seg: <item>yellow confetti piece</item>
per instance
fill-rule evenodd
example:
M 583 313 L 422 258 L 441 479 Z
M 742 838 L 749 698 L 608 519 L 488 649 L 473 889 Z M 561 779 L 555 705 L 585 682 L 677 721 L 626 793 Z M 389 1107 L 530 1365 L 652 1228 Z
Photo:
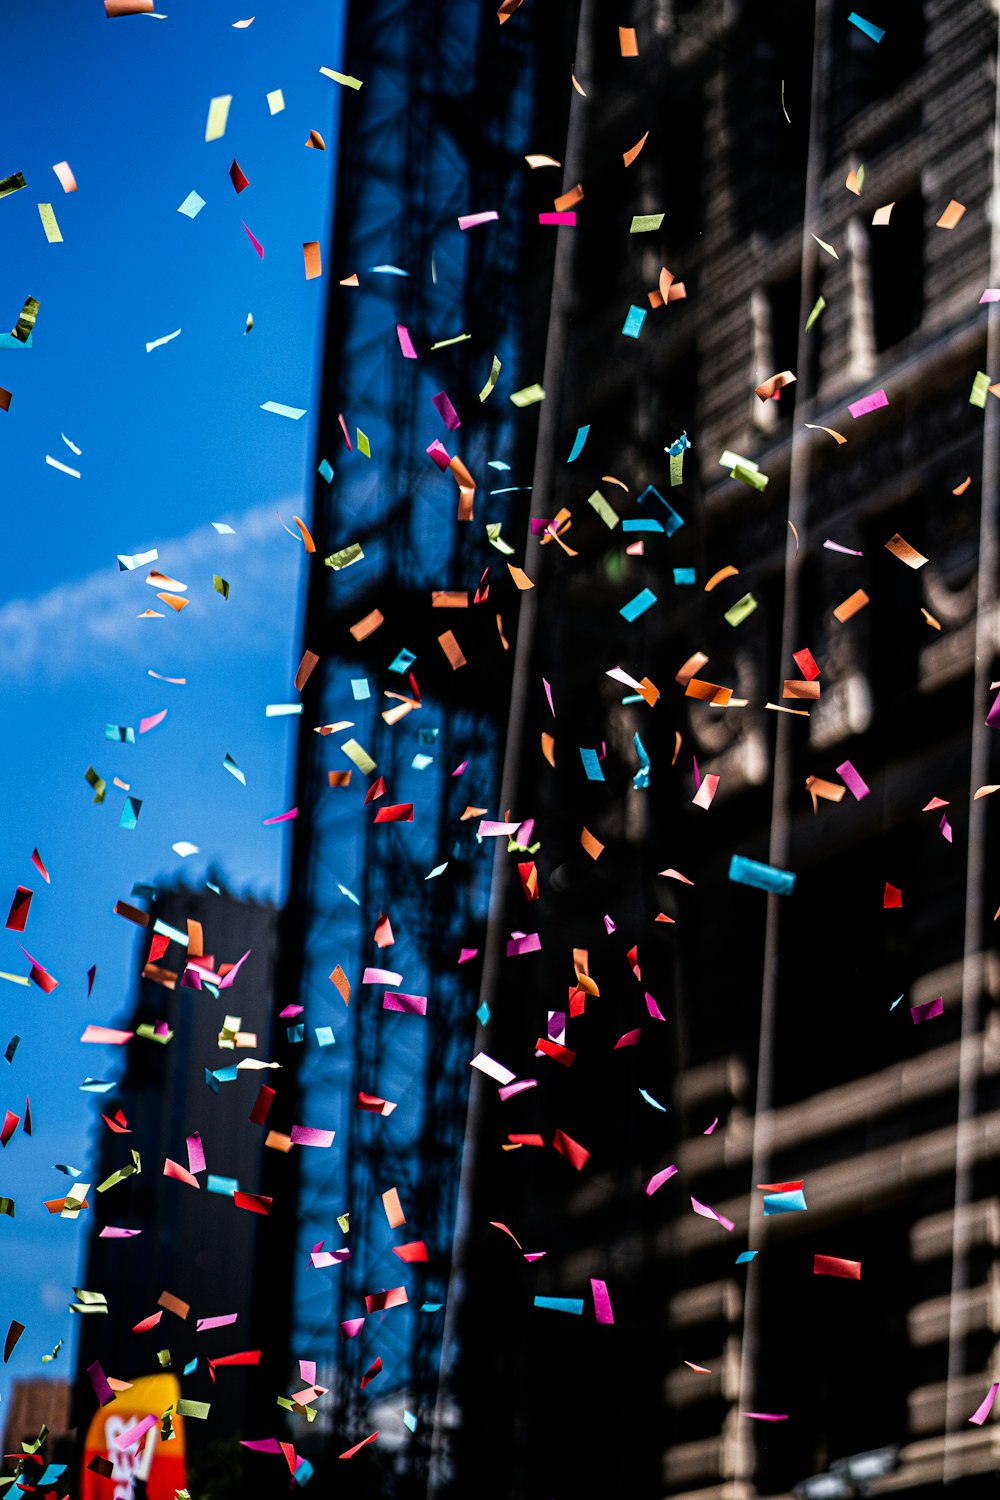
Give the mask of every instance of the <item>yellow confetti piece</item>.
M 225 95 L 211 98 L 205 132 L 205 142 L 221 139 L 226 133 L 229 112 L 233 95 Z
M 48 243 L 63 243 L 63 237 L 54 213 L 52 205 L 47 203 L 38 203 L 38 209 L 43 229 Z
M 285 109 L 285 102 L 281 88 L 268 92 L 266 96 L 270 114 L 273 116 Z
M 322 66 L 319 71 L 325 76 L 329 77 L 335 82 L 356 91 L 360 89 L 363 85 L 362 80 L 356 78 Z

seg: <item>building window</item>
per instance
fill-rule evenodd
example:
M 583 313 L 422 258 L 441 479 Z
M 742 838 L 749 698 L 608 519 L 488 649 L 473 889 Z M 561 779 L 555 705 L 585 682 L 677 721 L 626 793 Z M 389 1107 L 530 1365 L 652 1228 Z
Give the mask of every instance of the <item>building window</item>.
M 920 328 L 924 306 L 924 207 L 921 192 L 916 191 L 895 202 L 888 226 L 869 226 L 870 288 L 875 346 L 880 353 L 891 348 Z

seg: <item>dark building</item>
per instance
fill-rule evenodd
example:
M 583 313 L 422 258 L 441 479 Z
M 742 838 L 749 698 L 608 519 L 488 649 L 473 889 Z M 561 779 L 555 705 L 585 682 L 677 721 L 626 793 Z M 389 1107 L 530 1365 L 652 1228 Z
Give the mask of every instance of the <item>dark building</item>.
M 1000 334 L 982 291 L 1000 276 L 989 209 L 997 170 L 995 13 L 968 0 L 868 4 L 674 0 L 506 5 L 403 5 L 349 6 L 344 66 L 365 81 L 343 108 L 332 264 L 359 287 L 332 287 L 304 647 L 322 658 L 305 691 L 282 989 L 306 1006 L 297 1117 L 338 1133 L 336 1149 L 274 1160 L 301 1189 L 294 1342 L 332 1392 L 311 1428 L 294 1416 L 295 1444 L 346 1493 L 750 1500 L 753 1496 L 995 1493 L 996 1423 L 968 1421 L 990 1389 L 996 1356 L 999 1124 L 993 799 L 972 797 L 998 773 L 986 714 L 998 669 L 996 579 Z M 742 884 L 740 859 L 795 875 L 790 895 Z M 427 1002 L 403 1014 L 362 978 L 368 966 L 398 973 L 387 989 Z M 512 837 L 476 839 L 481 816 L 510 825 Z M 499 1062 L 499 1082 L 467 1067 L 481 1051 Z M 407 1222 L 393 1224 L 382 1195 L 395 1187 Z M 460 231 L 456 218 L 495 211 L 499 218 Z M 393 1255 L 421 1240 L 427 1262 Z
M 539 902 L 526 903 L 515 852 L 498 884 L 483 973 L 493 1019 L 475 1042 L 538 1087 L 502 1102 L 489 1079 L 474 1080 L 464 1174 L 472 1189 L 456 1254 L 463 1272 L 451 1388 L 459 1408 L 458 1455 L 437 1486 L 443 1494 L 728 1497 L 875 1494 L 995 1493 L 996 1425 L 969 1423 L 996 1376 L 999 1113 L 994 803 L 973 793 L 1000 776 L 987 713 L 998 672 L 996 582 L 997 409 L 976 374 L 1000 369 L 995 314 L 979 302 L 998 274 L 989 198 L 996 176 L 996 17 L 988 7 L 942 0 L 900 6 L 831 4 L 662 4 L 580 6 L 575 71 L 588 96 L 573 98 L 561 186 L 584 188 L 549 327 L 532 517 L 572 510 L 572 558 L 534 532 L 517 558 L 537 585 L 522 611 L 515 672 L 526 706 L 510 718 L 502 804 L 536 825 Z M 730 878 L 733 855 L 795 873 L 792 895 L 769 895 Z M 802 1183 L 807 1211 L 764 1214 L 762 1185 Z M 861 1264 L 861 1281 L 813 1273 L 815 1255 Z M 559 1129 L 591 1153 L 579 1172 L 550 1144 Z M 616 1323 L 596 1324 L 590 1278 L 606 1283 Z M 606 674 L 617 667 L 660 690 L 655 704 Z M 541 951 L 505 957 L 517 929 L 540 934 Z M 684 432 L 692 443 L 675 486 L 668 451 Z M 535 1305 L 535 1296 L 582 1300 L 580 1317 Z M 685 286 L 687 298 L 658 303 L 664 268 Z M 797 378 L 763 401 L 754 388 L 787 369 Z M 526 1265 L 495 1221 L 546 1257 Z M 584 452 L 566 465 L 574 431 L 590 424 Z M 649 1195 L 643 1184 L 671 1163 L 680 1170 Z M 736 1228 L 693 1211 L 693 1198 Z M 633 215 L 663 216 L 633 233 Z M 622 156 L 650 132 L 631 166 Z
M 288 1136 L 264 1143 L 281 1107 L 281 1072 L 253 1066 L 274 1061 L 273 1045 L 282 1029 L 274 997 L 277 909 L 225 893 L 160 888 L 147 913 L 133 906 L 124 913 L 143 927 L 136 956 L 142 976 L 126 1023 L 133 1036 L 116 1089 L 102 1097 L 95 1175 L 87 1194 L 92 1221 L 82 1285 L 107 1297 L 109 1316 L 81 1316 L 74 1397 L 75 1421 L 82 1438 L 98 1403 L 86 1368 L 96 1359 L 107 1376 L 126 1381 L 168 1369 L 180 1379 L 183 1396 L 212 1404 L 207 1420 L 187 1419 L 185 1437 L 189 1465 L 214 1444 L 229 1443 L 236 1469 L 248 1410 L 264 1386 L 269 1406 L 283 1390 L 288 1345 L 287 1294 L 269 1277 L 273 1240 L 288 1235 L 291 1215 L 273 1218 L 237 1207 L 234 1191 L 261 1195 L 265 1155 L 284 1154 Z M 279 1091 L 275 1118 L 263 1126 L 249 1120 L 261 1083 Z M 212 1359 L 261 1348 L 261 1366 L 209 1369 Z M 138 1151 L 141 1168 L 100 1192 L 98 1185 L 134 1163 Z M 198 1185 L 168 1177 L 170 1162 L 191 1173 Z M 233 1322 L 199 1331 L 198 1321 L 236 1314 Z M 106 1226 L 141 1232 L 134 1238 L 101 1237 Z M 204 1164 L 188 1153 L 187 1138 L 199 1135 Z M 135 1326 L 159 1312 L 160 1321 L 138 1334 Z

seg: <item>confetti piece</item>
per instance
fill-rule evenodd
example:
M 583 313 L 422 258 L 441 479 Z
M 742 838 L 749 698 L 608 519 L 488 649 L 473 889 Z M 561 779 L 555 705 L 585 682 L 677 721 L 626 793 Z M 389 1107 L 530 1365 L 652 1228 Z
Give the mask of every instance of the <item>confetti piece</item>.
M 267 92 L 266 98 L 270 114 L 272 117 L 285 109 L 285 100 L 281 88 Z
M 649 136 L 649 131 L 647 130 L 635 145 L 623 153 L 623 162 L 626 169 L 636 160 L 643 148 Z
M 63 237 L 51 204 L 40 202 L 37 206 L 45 236 L 49 243 L 63 243 Z
M 971 1423 L 980 1426 L 984 1424 L 992 1409 L 1000 1386 L 1000 1382 L 994 1382 L 986 1396 L 978 1408 L 968 1420 Z
M 833 614 L 843 624 L 855 615 L 869 603 L 869 597 L 863 589 L 858 589 L 833 610 Z
M 359 90 L 363 85 L 361 80 L 325 67 L 320 67 L 319 72 L 339 84 L 355 91 Z
M 659 229 L 665 217 L 663 213 L 644 215 L 633 215 L 630 227 L 630 234 L 653 232 Z
M 271 400 L 262 404 L 259 409 L 294 420 L 298 420 L 306 414 L 306 410 L 292 407 Z
M 205 141 L 208 142 L 223 138 L 226 132 L 230 107 L 232 102 L 232 95 L 224 95 L 211 98 L 205 132 Z M 150 0 L 150 10 L 153 5 Z
M 79 479 L 82 477 L 80 471 L 64 464 L 48 455 L 46 455 L 46 464 L 70 476 Z
M 966 212 L 966 206 L 953 199 L 949 203 L 941 216 L 936 222 L 936 227 L 948 230 L 954 229 L 960 221 Z
M 757 861 L 751 860 L 739 855 L 732 855 L 727 877 L 733 882 L 753 887 L 777 895 L 790 895 L 794 889 L 796 878 L 794 874 Z
M 888 406 L 889 402 L 884 390 L 881 389 L 853 403 L 849 403 L 848 409 L 852 417 L 856 419 L 875 410 Z
M 848 17 L 848 21 L 877 43 L 881 42 L 885 34 L 885 30 L 864 19 L 855 12 L 851 12 Z
M 178 212 L 193 220 L 205 205 L 205 200 L 193 189 L 178 208 Z
M 264 259 L 264 249 L 262 245 L 256 238 L 247 226 L 245 222 L 241 221 L 244 230 L 260 259 Z
M 834 247 L 814 234 L 810 235 L 822 249 L 834 259 L 840 259 Z
M 893 201 L 877 209 L 872 218 L 872 225 L 876 227 L 883 227 L 889 225 L 892 211 L 895 206 L 895 201 Z
M 171 333 L 155 340 L 151 342 L 146 342 L 145 347 L 147 353 L 168 343 L 177 338 L 182 331 L 180 328 Z

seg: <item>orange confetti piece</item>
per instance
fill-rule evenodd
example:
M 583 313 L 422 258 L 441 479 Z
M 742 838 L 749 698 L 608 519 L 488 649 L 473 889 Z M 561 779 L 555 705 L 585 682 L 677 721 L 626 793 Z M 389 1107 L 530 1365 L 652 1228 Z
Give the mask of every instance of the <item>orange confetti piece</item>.
M 592 859 L 596 861 L 604 851 L 605 846 L 585 827 L 581 831 L 580 842 L 582 847 Z
M 842 624 L 850 619 L 870 602 L 869 597 L 863 589 L 858 589 L 833 610 L 834 615 Z
M 449 629 L 437 637 L 438 641 L 453 670 L 457 670 L 467 664 L 467 660 L 462 651 L 454 634 Z
M 637 35 L 635 28 L 618 27 L 620 51 L 622 58 L 629 58 L 638 57 Z
M 303 250 L 305 279 L 309 280 L 321 277 L 322 271 L 321 251 L 319 242 L 303 242 Z
M 625 168 L 628 168 L 636 159 L 642 150 L 648 138 L 649 132 L 648 129 L 636 144 L 631 148 L 623 153 L 623 163 Z
M 554 746 L 554 737 L 546 732 L 542 732 L 541 737 L 541 746 L 543 754 L 550 765 L 555 769 Z
M 936 223 L 936 227 L 948 230 L 954 229 L 963 217 L 967 208 L 956 200 L 952 199 Z
M 375 632 L 384 622 L 384 617 L 379 609 L 375 609 L 354 625 L 350 627 L 350 633 L 355 640 L 360 642 Z
M 739 569 L 732 565 L 727 565 L 720 569 L 708 580 L 704 586 L 704 592 L 710 592 L 721 582 L 725 579 L 739 574 Z

